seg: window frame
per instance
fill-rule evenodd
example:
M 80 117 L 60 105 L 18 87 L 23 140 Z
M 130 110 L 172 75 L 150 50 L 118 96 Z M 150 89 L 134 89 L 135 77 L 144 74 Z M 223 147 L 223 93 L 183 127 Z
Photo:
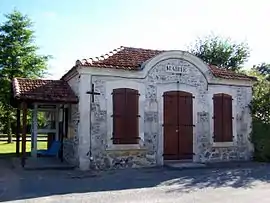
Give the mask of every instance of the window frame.
M 236 109 L 237 103 L 236 99 L 233 99 L 232 101 L 232 118 L 233 116 L 232 123 L 232 141 L 224 142 L 218 142 L 214 140 L 214 118 L 213 120 L 214 112 L 214 101 L 213 99 L 215 94 L 225 94 L 230 96 L 233 98 L 234 98 L 234 96 L 233 91 L 232 93 L 230 89 L 223 88 L 225 89 L 221 92 L 222 91 L 212 91 L 211 98 L 211 107 L 209 113 L 210 111 L 210 126 L 211 134 L 210 141 L 213 147 L 231 147 L 236 146 L 237 142 L 237 140 L 236 117 L 237 114 Z
M 144 143 L 144 114 L 145 92 L 145 88 L 144 84 L 139 82 L 127 80 L 125 79 L 115 80 L 107 81 L 105 85 L 106 87 L 106 91 L 105 95 L 106 101 L 106 105 L 104 110 L 106 110 L 107 114 L 106 132 L 107 134 L 106 151 L 115 150 L 120 150 L 139 149 L 143 149 L 145 148 Z M 139 95 L 140 94 L 138 103 L 139 105 L 139 112 L 138 114 L 140 115 L 139 120 L 139 135 L 140 139 L 138 144 L 113 144 L 112 140 L 113 126 L 113 119 L 111 116 L 113 113 L 113 101 L 112 94 L 113 89 L 117 89 L 118 88 L 128 88 L 138 90 Z
M 117 89 L 113 89 L 112 95 L 113 99 L 113 114 L 111 115 L 113 118 L 113 129 L 112 140 L 114 145 L 134 145 L 138 144 L 140 139 L 139 134 L 139 97 L 140 95 L 138 90 L 130 88 L 115 88 Z M 119 104 L 117 105 L 114 100 L 117 99 L 117 94 L 122 94 L 123 98 L 122 99 L 124 99 L 123 104 Z M 127 126 L 135 129 L 131 131 L 133 132 L 136 131 L 132 137 L 127 136 L 128 134 L 127 130 L 128 132 Z M 117 123 L 123 125 L 121 129 L 119 131 L 120 132 L 118 136 L 114 133 L 118 132 L 115 128 L 117 124 Z M 127 109 L 129 108 L 134 109 L 134 107 L 137 111 L 130 114 L 129 114 Z M 122 111 L 119 115 L 119 110 Z M 127 142 L 131 142 L 134 141 L 134 143 L 129 143 Z M 133 102 L 132 99 L 136 99 Z M 131 102 L 132 106 L 129 106 Z M 131 118 L 130 117 L 130 116 L 135 116 Z M 116 108 L 118 110 L 115 112 Z M 119 116 L 121 118 L 116 118 Z M 120 100 L 121 100 L 121 96 L 120 95 Z M 135 121 L 134 123 L 131 121 Z

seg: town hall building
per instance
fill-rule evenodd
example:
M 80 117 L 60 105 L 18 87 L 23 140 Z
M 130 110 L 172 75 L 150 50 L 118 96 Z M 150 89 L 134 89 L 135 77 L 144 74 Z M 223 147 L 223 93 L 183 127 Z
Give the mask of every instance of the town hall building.
M 246 75 L 219 68 L 213 65 L 207 64 L 199 58 L 187 52 L 175 50 L 165 51 L 125 47 L 121 47 L 99 57 L 87 59 L 77 60 L 74 67 L 65 74 L 60 80 L 75 94 L 73 96 L 78 100 L 62 107 L 68 109 L 65 120 L 66 132 L 62 140 L 63 148 L 63 158 L 68 162 L 74 164 L 83 170 L 151 166 L 162 165 L 168 161 L 177 161 L 203 163 L 210 162 L 248 160 L 252 159 L 253 147 L 250 141 L 251 125 L 251 116 L 249 107 L 252 97 L 252 86 L 256 79 Z M 24 79 L 14 79 L 13 85 L 20 89 L 23 85 Z M 50 92 L 57 96 L 56 89 L 52 88 Z M 63 116 L 59 115 L 60 121 Z

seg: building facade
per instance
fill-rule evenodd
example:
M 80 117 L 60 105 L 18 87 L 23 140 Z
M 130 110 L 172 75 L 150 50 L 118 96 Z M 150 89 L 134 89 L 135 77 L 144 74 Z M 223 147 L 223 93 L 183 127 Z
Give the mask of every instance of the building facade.
M 75 65 L 62 79 L 67 81 L 79 99 L 79 103 L 71 105 L 71 109 L 68 135 L 64 142 L 64 156 L 67 161 L 77 165 L 83 170 L 113 168 L 137 167 L 161 165 L 170 160 L 178 160 L 205 163 L 215 161 L 250 160 L 252 156 L 253 148 L 250 141 L 251 121 L 249 106 L 252 96 L 252 85 L 255 79 L 245 75 L 223 70 L 213 66 L 209 66 L 197 57 L 189 53 L 181 51 L 159 51 L 125 47 L 122 47 L 96 59 L 78 60 Z

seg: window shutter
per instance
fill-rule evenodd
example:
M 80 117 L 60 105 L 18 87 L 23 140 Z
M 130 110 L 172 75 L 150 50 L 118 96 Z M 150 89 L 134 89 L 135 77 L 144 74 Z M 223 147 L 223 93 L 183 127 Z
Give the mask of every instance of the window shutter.
M 123 138 L 125 134 L 125 126 L 124 122 L 125 118 L 124 119 L 125 113 L 125 89 L 114 89 L 112 95 L 113 93 L 113 116 L 112 114 L 113 120 L 113 144 L 120 144 L 121 137 L 122 138 Z
M 138 114 L 138 101 L 139 95 L 137 90 L 130 89 L 126 88 L 120 88 L 118 89 L 114 89 L 113 92 L 113 144 L 137 144 L 138 142 L 139 135 L 138 128 L 139 127 L 138 122 L 139 115 Z
M 139 95 L 137 90 L 130 89 L 126 89 L 126 115 L 127 113 L 126 122 L 126 129 L 127 127 L 126 135 L 126 139 L 125 144 L 136 144 L 138 143 L 139 133 L 138 131 L 139 125 L 138 105 Z
M 230 95 L 224 94 L 215 94 L 213 98 L 214 106 L 214 117 L 213 115 L 214 123 L 214 141 L 217 142 L 229 142 L 233 140 L 233 136 L 232 121 L 233 117 L 232 116 L 232 98 Z
M 229 95 L 223 94 L 223 141 L 225 142 L 229 142 L 233 140 L 232 120 L 233 119 L 232 114 L 232 97 Z
M 213 98 L 214 108 L 214 117 L 213 115 L 214 123 L 214 141 L 217 142 L 222 142 L 222 129 L 223 115 L 223 110 L 222 105 L 223 107 L 222 100 L 222 95 L 220 94 L 215 94 Z

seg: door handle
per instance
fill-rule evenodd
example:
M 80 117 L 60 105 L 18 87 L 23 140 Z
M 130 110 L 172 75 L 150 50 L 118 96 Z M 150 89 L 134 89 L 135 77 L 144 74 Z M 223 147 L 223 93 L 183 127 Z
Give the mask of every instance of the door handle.
M 176 128 L 176 132 L 179 132 L 178 128 L 177 130 Z

